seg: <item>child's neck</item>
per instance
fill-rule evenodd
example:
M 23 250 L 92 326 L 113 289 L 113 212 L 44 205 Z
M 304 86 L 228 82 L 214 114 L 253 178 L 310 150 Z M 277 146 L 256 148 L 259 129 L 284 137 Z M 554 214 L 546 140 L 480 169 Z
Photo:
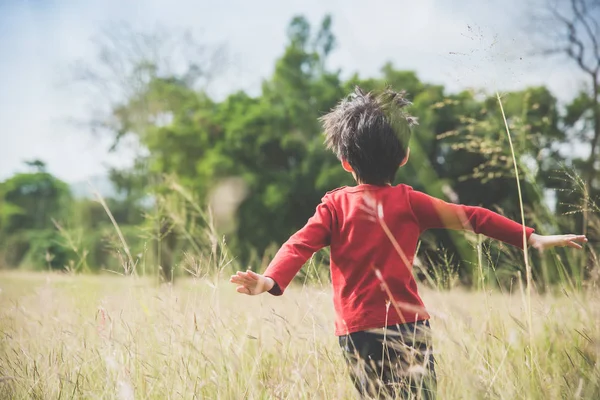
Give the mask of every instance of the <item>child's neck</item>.
M 381 186 L 391 186 L 391 182 L 386 182 L 382 184 L 376 184 L 365 182 L 358 180 L 356 180 L 357 185 L 364 185 Z

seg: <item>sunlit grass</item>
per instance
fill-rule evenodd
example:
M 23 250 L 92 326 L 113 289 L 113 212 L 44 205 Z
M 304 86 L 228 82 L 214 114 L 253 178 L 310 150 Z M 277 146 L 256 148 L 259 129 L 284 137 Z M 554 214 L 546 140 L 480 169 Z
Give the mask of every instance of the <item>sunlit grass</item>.
M 117 398 L 195 398 L 218 399 L 306 398 L 341 399 L 355 397 L 333 330 L 333 312 L 329 287 L 292 287 L 283 297 L 238 295 L 225 279 L 181 280 L 174 286 L 156 287 L 154 280 L 133 277 L 53 275 L 13 273 L 1 273 L 0 278 L 0 398 Z M 434 312 L 433 322 L 440 399 L 600 398 L 600 368 L 597 363 L 600 350 L 600 300 L 597 293 L 575 294 L 547 297 L 532 294 L 532 336 L 536 350 L 534 361 L 529 361 L 528 313 L 519 295 L 455 290 L 447 292 L 422 290 L 426 303 Z

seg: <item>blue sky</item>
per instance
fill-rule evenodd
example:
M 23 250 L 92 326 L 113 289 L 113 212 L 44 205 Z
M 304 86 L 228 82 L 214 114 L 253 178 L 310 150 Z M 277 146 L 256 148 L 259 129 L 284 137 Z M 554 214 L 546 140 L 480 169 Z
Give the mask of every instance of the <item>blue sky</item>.
M 304 14 L 315 24 L 327 13 L 332 13 L 339 47 L 331 57 L 330 66 L 341 68 L 346 76 L 357 71 L 363 76 L 375 75 L 386 61 L 391 61 L 399 68 L 415 70 L 424 81 L 445 84 L 451 92 L 469 87 L 485 87 L 488 91 L 516 89 L 535 84 L 547 84 L 560 99 L 569 99 L 581 87 L 578 72 L 567 60 L 548 61 L 531 57 L 528 37 L 519 28 L 528 15 L 521 0 L 460 1 L 428 0 L 415 1 L 395 0 L 321 0 L 255 1 L 231 0 L 212 2 L 204 0 L 56 0 L 0 0 L 0 180 L 22 169 L 24 160 L 38 158 L 47 162 L 50 172 L 71 183 L 105 173 L 107 165 L 126 166 L 131 162 L 132 151 L 109 154 L 110 138 L 95 137 L 86 128 L 68 122 L 84 115 L 86 98 L 69 84 L 69 67 L 77 60 L 92 60 L 95 49 L 91 39 L 113 22 L 128 23 L 135 29 L 149 31 L 158 25 L 168 29 L 190 29 L 204 42 L 225 44 L 229 58 L 226 70 L 210 87 L 216 97 L 238 89 L 254 92 L 260 87 L 260 82 L 272 72 L 274 61 L 282 52 L 285 45 L 285 27 L 295 14 Z

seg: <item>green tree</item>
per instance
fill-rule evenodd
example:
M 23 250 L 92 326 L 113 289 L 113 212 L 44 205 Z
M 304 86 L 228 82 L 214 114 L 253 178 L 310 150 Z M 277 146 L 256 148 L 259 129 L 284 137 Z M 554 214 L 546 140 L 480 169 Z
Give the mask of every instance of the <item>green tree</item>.
M 227 231 L 227 242 L 243 264 L 256 260 L 273 246 L 279 244 L 305 223 L 326 191 L 353 182 L 332 154 L 324 149 L 321 127 L 317 120 L 358 84 L 366 90 L 381 89 L 388 85 L 405 90 L 414 103 L 410 111 L 421 121 L 411 140 L 411 161 L 398 175 L 396 180 L 443 199 L 495 209 L 514 219 L 520 219 L 512 162 L 503 121 L 496 97 L 468 91 L 448 95 L 443 86 L 422 83 L 415 72 L 398 70 L 390 63 L 385 64 L 378 76 L 362 78 L 356 74 L 346 81 L 341 78 L 341 71 L 329 68 L 328 59 L 336 44 L 330 16 L 325 17 L 315 31 L 304 17 L 297 16 L 289 24 L 287 46 L 275 65 L 274 73 L 263 81 L 261 93 L 253 97 L 243 92 L 233 93 L 222 101 L 216 101 L 194 83 L 195 66 L 191 63 L 181 74 L 166 70 L 147 60 L 134 67 L 135 88 L 111 108 L 111 129 L 117 147 L 121 138 L 131 135 L 144 150 L 131 170 L 110 172 L 122 196 L 110 205 L 117 219 L 133 229 L 133 223 L 153 232 L 158 261 L 168 281 L 173 266 L 182 260 L 184 251 L 202 252 L 214 248 L 218 237 Z M 550 179 L 562 161 L 559 145 L 569 140 L 569 120 L 580 121 L 579 109 L 587 110 L 585 100 L 571 106 L 563 120 L 555 97 L 543 86 L 503 95 L 502 99 L 517 152 L 525 203 L 532 221 L 543 229 L 556 229 L 549 211 L 543 207 L 545 188 L 558 187 Z M 443 261 L 437 248 L 441 245 L 462 260 L 464 283 L 474 281 L 474 254 L 461 233 L 433 232 L 426 236 L 422 248 L 436 265 Z M 212 229 L 207 222 L 210 218 L 198 211 L 217 201 L 229 202 L 228 198 L 214 199 L 214 191 L 241 202 L 234 222 L 221 231 Z M 510 277 L 516 276 L 516 264 L 509 254 L 500 261 Z M 239 184 L 243 189 L 231 192 L 217 190 L 223 182 Z M 491 249 L 502 254 L 509 252 L 495 245 Z M 151 217 L 142 222 L 141 213 Z
M 0 184 L 0 243 L 2 243 L 0 250 L 4 255 L 4 262 L 10 266 L 18 266 L 26 257 L 38 268 L 50 265 L 54 268 L 63 268 L 68 260 L 68 252 L 60 247 L 58 243 L 60 238 L 54 227 L 53 219 L 59 220 L 67 216 L 70 208 L 71 197 L 68 185 L 46 172 L 43 163 L 37 162 L 33 165 L 39 172 L 17 174 Z

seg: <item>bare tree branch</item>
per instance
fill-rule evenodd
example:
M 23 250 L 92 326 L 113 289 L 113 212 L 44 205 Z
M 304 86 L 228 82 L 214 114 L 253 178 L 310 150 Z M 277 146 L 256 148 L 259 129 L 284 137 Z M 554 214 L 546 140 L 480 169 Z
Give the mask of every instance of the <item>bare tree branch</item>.
M 151 81 L 158 77 L 172 77 L 197 90 L 206 91 L 211 82 L 224 68 L 226 56 L 223 46 L 219 45 L 212 46 L 202 43 L 189 31 L 164 30 L 160 26 L 149 32 L 136 31 L 126 24 L 112 24 L 107 26 L 91 41 L 96 50 L 96 57 L 91 60 L 80 61 L 72 66 L 71 81 L 85 88 L 89 100 L 87 123 L 93 132 L 107 131 L 115 136 L 115 146 L 121 137 L 127 130 L 115 116 L 123 104 L 132 99 L 140 99 Z M 137 120 L 146 119 L 140 115 Z
M 572 8 L 576 18 L 583 26 L 588 35 L 590 40 L 592 44 L 592 49 L 596 58 L 595 60 L 596 62 L 595 72 L 597 72 L 600 67 L 600 49 L 599 44 L 597 38 L 585 16 L 586 14 L 589 15 L 586 11 L 587 9 L 585 2 L 581 0 L 579 0 L 580 5 L 583 10 L 579 10 L 577 6 L 578 0 L 572 0 Z M 593 19 L 591 21 L 595 22 Z
M 545 33 L 539 37 L 540 46 L 543 50 L 537 53 L 546 56 L 554 55 L 562 53 L 569 57 L 587 77 L 590 88 L 589 93 L 581 93 L 590 99 L 589 105 L 584 109 L 573 123 L 579 123 L 583 130 L 580 140 L 590 145 L 589 157 L 585 161 L 581 171 L 585 179 L 584 203 L 587 203 L 589 194 L 599 190 L 597 176 L 597 156 L 600 137 L 600 0 L 545 0 L 545 7 L 536 7 L 532 21 L 539 23 L 543 18 L 545 19 L 539 28 L 532 31 L 534 34 Z M 587 230 L 588 214 L 586 209 L 583 214 L 583 231 Z M 550 20 L 540 16 L 545 13 Z

